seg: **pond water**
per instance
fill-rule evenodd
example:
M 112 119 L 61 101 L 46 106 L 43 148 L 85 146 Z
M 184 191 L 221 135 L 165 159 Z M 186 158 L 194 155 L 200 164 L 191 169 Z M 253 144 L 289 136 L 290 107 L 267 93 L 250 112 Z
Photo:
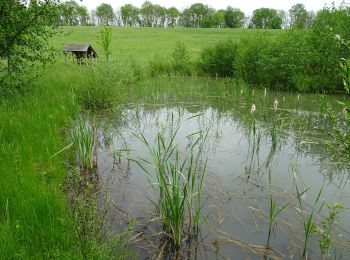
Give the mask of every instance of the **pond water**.
M 126 106 L 117 118 L 106 121 L 106 125 L 100 128 L 98 156 L 98 170 L 101 182 L 105 188 L 101 198 L 101 208 L 108 208 L 105 225 L 111 235 L 128 230 L 128 242 L 138 255 L 138 259 L 171 259 L 176 258 L 187 259 L 259 259 L 267 255 L 273 259 L 300 258 L 304 247 L 304 222 L 314 208 L 314 220 L 317 225 L 330 215 L 325 205 L 319 210 L 324 201 L 329 205 L 339 203 L 346 208 L 350 208 L 350 187 L 348 165 L 333 158 L 327 143 L 329 139 L 320 129 L 327 129 L 327 117 L 320 113 L 320 107 L 310 104 L 320 104 L 317 96 L 279 93 L 271 93 L 267 95 L 262 90 L 254 93 L 260 99 L 254 102 L 256 109 L 255 113 L 250 113 L 252 102 L 239 95 L 234 98 L 212 96 L 204 102 L 194 99 L 187 103 L 164 102 L 164 95 L 153 103 Z M 178 128 L 175 140 L 181 155 L 186 155 L 194 141 L 191 134 L 208 131 L 208 136 L 202 146 L 202 165 L 207 157 L 207 166 L 203 184 L 202 199 L 204 221 L 196 240 L 186 244 L 179 255 L 175 256 L 170 252 L 164 239 L 163 226 L 153 202 L 158 200 L 158 192 L 151 187 L 147 174 L 134 160 L 142 159 L 152 161 L 148 148 L 139 138 L 141 134 L 147 139 L 151 146 L 155 145 L 157 132 L 169 137 Z M 331 254 L 338 259 L 350 259 L 350 211 L 346 210 L 340 214 L 332 232 L 332 243 Z M 279 214 L 274 222 L 270 245 L 271 250 L 266 250 L 269 228 L 269 212 L 271 195 L 276 202 L 278 209 L 289 203 L 286 209 Z M 314 233 L 308 245 L 308 256 L 317 260 L 320 256 L 318 240 L 321 235 Z M 272 109 L 275 98 L 279 101 L 277 110 Z M 323 189 L 316 207 L 315 202 L 323 185 Z M 297 188 L 299 193 L 306 191 L 298 201 Z M 271 175 L 271 187 L 268 183 Z

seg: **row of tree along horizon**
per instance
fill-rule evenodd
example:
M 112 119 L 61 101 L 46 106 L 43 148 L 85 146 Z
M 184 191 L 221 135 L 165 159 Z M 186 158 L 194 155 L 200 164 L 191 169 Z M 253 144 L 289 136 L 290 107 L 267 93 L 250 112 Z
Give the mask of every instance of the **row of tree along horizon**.
M 255 10 L 251 16 L 248 16 L 239 9 L 229 6 L 224 10 L 216 10 L 208 6 L 201 3 L 196 3 L 181 11 L 175 7 L 166 8 L 157 4 L 153 4 L 149 1 L 144 2 L 140 8 L 130 4 L 126 4 L 115 10 L 109 4 L 103 3 L 89 12 L 87 8 L 72 0 L 61 3 L 59 6 L 60 11 L 59 20 L 59 25 L 69 25 L 73 26 L 80 25 L 108 25 L 138 27 L 177 27 L 200 28 L 244 28 L 267 29 L 298 28 L 309 28 L 316 14 L 312 11 L 306 11 L 304 4 L 299 4 L 293 5 L 289 11 L 279 10 L 268 8 L 260 8 Z

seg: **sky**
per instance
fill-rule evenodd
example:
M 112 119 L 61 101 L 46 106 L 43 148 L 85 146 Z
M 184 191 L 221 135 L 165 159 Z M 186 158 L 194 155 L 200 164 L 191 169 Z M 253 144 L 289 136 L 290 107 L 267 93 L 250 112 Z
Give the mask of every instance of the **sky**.
M 303 3 L 307 10 L 317 11 L 321 9 L 326 5 L 330 6 L 333 1 L 336 5 L 340 4 L 341 0 L 274 0 L 239 0 L 235 1 L 231 0 L 207 0 L 203 1 L 199 0 L 168 0 L 164 1 L 158 0 L 150 0 L 154 4 L 159 4 L 168 8 L 169 7 L 174 6 L 181 10 L 184 8 L 189 7 L 191 4 L 200 2 L 216 9 L 225 9 L 229 5 L 235 8 L 240 8 L 244 12 L 248 14 L 253 12 L 256 9 L 263 7 L 285 10 L 289 10 L 292 5 L 299 3 Z M 94 9 L 101 3 L 109 3 L 115 9 L 127 3 L 140 7 L 145 0 L 82 0 L 82 5 L 86 6 L 89 10 Z

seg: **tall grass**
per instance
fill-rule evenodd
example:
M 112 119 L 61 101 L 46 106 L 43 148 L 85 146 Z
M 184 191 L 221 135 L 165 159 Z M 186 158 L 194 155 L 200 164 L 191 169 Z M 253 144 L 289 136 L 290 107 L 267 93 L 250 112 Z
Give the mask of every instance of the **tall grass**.
M 77 164 L 81 171 L 87 173 L 91 173 L 96 166 L 96 156 L 95 152 L 96 144 L 96 128 L 95 123 L 93 118 L 88 116 L 87 117 L 79 116 L 77 120 L 74 122 L 73 127 L 69 132 L 69 136 L 73 146 Z
M 158 133 L 156 139 L 155 147 L 141 134 L 137 137 L 144 143 L 152 157 L 152 161 L 148 161 L 143 159 L 137 162 L 148 175 L 149 182 L 154 188 L 159 190 L 159 202 L 156 203 L 163 221 L 166 232 L 172 238 L 174 246 L 178 249 L 182 244 L 183 239 L 185 232 L 186 223 L 188 230 L 187 234 L 189 239 L 198 233 L 201 220 L 201 213 L 202 209 L 201 198 L 202 189 L 206 168 L 206 162 L 200 170 L 200 157 L 201 153 L 199 151 L 195 152 L 195 147 L 200 141 L 199 138 L 206 138 L 201 135 L 194 143 L 190 149 L 189 155 L 181 156 L 178 147 L 175 143 L 175 138 L 179 129 L 178 127 L 171 134 L 168 141 L 163 133 Z M 143 163 L 152 166 L 155 172 L 150 171 L 143 166 Z

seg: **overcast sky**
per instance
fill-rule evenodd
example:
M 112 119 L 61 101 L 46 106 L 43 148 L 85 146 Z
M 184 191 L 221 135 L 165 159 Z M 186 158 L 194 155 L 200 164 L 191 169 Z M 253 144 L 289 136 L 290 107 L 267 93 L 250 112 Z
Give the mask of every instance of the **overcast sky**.
M 168 8 L 168 7 L 175 6 L 181 10 L 186 7 L 190 6 L 191 4 L 199 2 L 207 5 L 216 9 L 224 9 L 229 5 L 236 8 L 239 8 L 246 13 L 252 13 L 256 9 L 262 7 L 267 7 L 277 9 L 289 10 L 291 6 L 297 3 L 303 3 L 306 7 L 307 10 L 312 10 L 316 11 L 322 9 L 327 3 L 328 7 L 333 1 L 334 0 L 236 0 L 238 1 L 230 0 L 207 0 L 203 1 L 197 0 L 168 0 L 164 1 L 158 0 L 150 0 L 154 4 L 159 4 Z M 97 8 L 95 7 L 102 3 L 107 3 L 111 4 L 113 8 L 117 8 L 127 3 L 130 3 L 138 7 L 140 7 L 145 0 L 83 0 L 82 4 L 91 9 Z M 341 0 L 335 0 L 334 2 L 338 5 L 341 1 Z

